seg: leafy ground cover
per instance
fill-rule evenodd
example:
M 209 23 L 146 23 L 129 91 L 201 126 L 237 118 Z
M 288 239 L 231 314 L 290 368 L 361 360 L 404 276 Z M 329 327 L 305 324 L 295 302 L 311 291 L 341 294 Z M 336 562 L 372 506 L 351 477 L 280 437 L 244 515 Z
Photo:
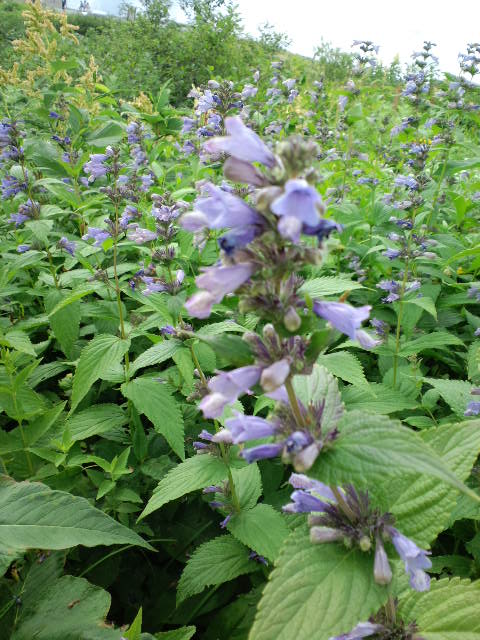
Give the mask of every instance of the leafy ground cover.
M 85 66 L 74 56 L 77 33 L 64 17 L 31 4 L 24 15 L 23 38 L 14 42 L 12 64 L 2 70 L 1 175 L 0 457 L 3 472 L 0 478 L 0 638 L 16 640 L 176 639 L 295 640 L 474 640 L 479 638 L 480 500 L 477 460 L 480 450 L 480 155 L 479 151 L 480 91 L 474 80 L 480 60 L 480 44 L 468 44 L 458 76 L 441 75 L 436 68 L 432 43 L 426 42 L 405 74 L 379 66 L 373 43 L 357 42 L 355 56 L 316 64 L 283 55 L 252 68 L 238 82 L 218 76 L 191 88 L 183 108 L 172 107 L 169 85 L 133 98 L 112 88 L 93 58 Z

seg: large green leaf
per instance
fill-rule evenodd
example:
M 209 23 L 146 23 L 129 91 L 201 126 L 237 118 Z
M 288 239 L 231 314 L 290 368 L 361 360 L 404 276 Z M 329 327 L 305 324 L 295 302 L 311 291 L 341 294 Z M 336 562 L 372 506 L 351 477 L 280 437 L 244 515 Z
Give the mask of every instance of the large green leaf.
M 432 477 L 421 477 L 416 480 L 395 478 L 383 485 L 386 507 L 395 515 L 398 528 L 406 535 L 413 538 L 420 546 L 429 546 L 439 533 L 449 526 L 451 515 L 459 495 L 458 490 Z M 465 481 L 469 475 L 480 451 L 480 419 L 426 430 L 421 433 L 421 438 L 430 445 L 460 480 Z M 478 503 L 470 501 L 478 510 Z
M 368 383 L 365 377 L 363 368 L 358 358 L 352 353 L 345 351 L 338 351 L 319 356 L 317 363 L 322 365 L 331 373 L 337 377 L 358 387 L 368 387 Z
M 138 371 L 139 369 L 166 361 L 173 356 L 175 352 L 182 348 L 182 344 L 180 340 L 171 339 L 155 344 L 135 359 L 130 368 L 131 375 Z
M 407 591 L 405 597 L 401 598 L 399 604 L 399 615 L 407 622 L 415 622 L 418 628 L 417 635 L 427 640 L 480 640 L 480 581 L 472 582 L 455 577 L 451 579 L 432 580 L 430 590 L 426 592 Z
M 177 603 L 193 595 L 201 592 L 207 586 L 220 584 L 234 579 L 240 575 L 258 570 L 258 565 L 253 561 L 249 559 L 249 549 L 230 535 L 222 535 L 201 545 L 195 551 L 188 561 L 184 569 L 178 585 L 177 594 Z
M 400 347 L 399 355 L 406 357 L 416 354 L 429 349 L 447 348 L 451 345 L 463 345 L 463 341 L 459 338 L 451 333 L 438 331 L 420 337 L 405 343 Z
M 91 584 L 85 579 L 67 575 L 55 581 L 47 590 L 38 592 L 38 600 L 30 616 L 23 621 L 13 635 L 11 640 L 120 640 L 122 633 L 105 626 L 105 619 L 110 607 L 110 595 L 99 587 Z
M 363 288 L 363 285 L 355 281 L 353 281 L 345 277 L 333 276 L 325 276 L 306 281 L 300 289 L 300 293 L 306 293 L 313 299 L 345 292 Z
M 66 424 L 69 431 L 71 441 L 79 441 L 93 436 L 102 434 L 122 427 L 128 423 L 128 416 L 118 405 L 110 404 L 100 404 L 92 406 L 69 417 Z
M 132 401 L 139 413 L 144 413 L 153 424 L 156 431 L 164 436 L 174 452 L 182 459 L 184 459 L 184 432 L 183 417 L 178 405 L 165 386 L 151 378 L 138 378 L 122 386 L 122 393 Z
M 228 530 L 241 542 L 269 560 L 274 561 L 278 555 L 281 547 L 288 534 L 288 529 L 283 516 L 271 506 L 267 504 L 261 503 L 251 509 L 243 510 L 239 513 L 233 516 L 227 526 Z
M 222 459 L 209 455 L 199 455 L 197 454 L 173 468 L 160 482 L 139 518 L 143 518 L 167 503 L 195 490 L 202 489 L 209 485 L 215 485 L 223 481 L 227 475 L 227 468 Z
M 385 384 L 379 383 L 372 383 L 363 388 L 346 387 L 342 391 L 342 397 L 346 405 L 349 410 L 365 411 L 370 413 L 389 414 L 408 409 L 413 409 L 417 407 L 417 402 L 413 399 L 405 395 L 398 389 L 393 389 Z
M 314 545 L 310 543 L 307 526 L 299 526 L 291 533 L 283 547 L 275 568 L 265 589 L 258 607 L 257 615 L 248 640 L 326 640 L 351 630 L 358 622 L 367 620 L 369 616 L 378 610 L 387 599 L 387 589 L 374 583 L 373 577 L 373 556 L 354 549 L 348 550 L 340 544 Z
M 73 346 L 78 338 L 80 322 L 80 302 L 77 300 L 63 307 L 59 307 L 55 313 L 50 313 L 55 306 L 65 298 L 58 289 L 50 292 L 45 301 L 46 310 L 49 315 L 49 322 L 54 334 L 67 358 L 74 358 Z
M 17 549 L 22 550 L 33 548 L 52 549 L 64 549 L 79 545 L 90 547 L 100 545 L 129 544 L 152 548 L 139 535 L 94 507 L 84 498 L 60 491 L 53 490 L 43 484 L 34 482 L 17 482 L 6 476 L 0 476 L 0 549 L 4 552 Z
M 77 366 L 73 382 L 71 405 L 71 414 L 87 393 L 92 385 L 105 374 L 109 372 L 114 365 L 118 364 L 129 348 L 129 341 L 118 338 L 112 335 L 98 335 L 83 349 Z
M 389 477 L 397 477 L 402 473 L 418 476 L 428 476 L 436 478 L 471 495 L 474 499 L 479 500 L 478 496 L 465 486 L 434 451 L 412 429 L 402 426 L 400 422 L 391 420 L 383 416 L 371 415 L 358 412 L 348 412 L 339 424 L 340 435 L 331 448 L 320 455 L 310 473 L 328 484 L 333 485 L 351 482 L 358 487 L 364 487 L 373 492 Z
M 121 123 L 114 121 L 109 121 L 93 131 L 88 135 L 87 142 L 91 145 L 99 148 L 103 148 L 109 145 L 115 145 L 120 141 L 124 135 L 124 128 Z
M 190 640 L 195 633 L 196 629 L 194 626 L 190 626 L 186 627 L 183 627 L 173 630 L 156 634 L 155 637 L 156 640 Z M 143 635 L 141 639 L 143 640 Z
M 466 408 L 468 403 L 472 398 L 471 395 L 472 385 L 468 382 L 460 380 L 449 380 L 426 377 L 422 380 L 435 388 L 457 416 L 463 417 Z

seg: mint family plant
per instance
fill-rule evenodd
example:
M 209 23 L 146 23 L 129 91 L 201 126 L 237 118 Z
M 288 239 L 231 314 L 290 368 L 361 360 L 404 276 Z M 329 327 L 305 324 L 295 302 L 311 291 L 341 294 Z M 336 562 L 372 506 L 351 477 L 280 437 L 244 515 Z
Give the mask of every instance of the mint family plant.
M 84 70 L 66 56 L 71 32 L 65 20 L 33 4 L 27 17 L 30 25 L 17 67 L 6 75 L 0 131 L 2 218 L 1 412 L 0 557 L 3 572 L 0 617 L 4 636 L 15 640 L 197 638 L 356 640 L 469 639 L 479 635 L 478 489 L 480 349 L 479 217 L 478 90 L 472 82 L 477 45 L 470 44 L 458 78 L 439 79 L 430 42 L 417 52 L 404 78 L 380 68 L 374 43 L 359 40 L 351 78 L 340 87 L 311 66 L 303 77 L 289 57 L 254 69 L 240 85 L 217 77 L 191 91 L 194 112 L 169 106 L 169 89 L 126 103 L 100 82 L 94 61 Z M 63 57 L 47 70 L 43 53 L 61 49 Z M 31 43 L 42 33 L 41 61 Z

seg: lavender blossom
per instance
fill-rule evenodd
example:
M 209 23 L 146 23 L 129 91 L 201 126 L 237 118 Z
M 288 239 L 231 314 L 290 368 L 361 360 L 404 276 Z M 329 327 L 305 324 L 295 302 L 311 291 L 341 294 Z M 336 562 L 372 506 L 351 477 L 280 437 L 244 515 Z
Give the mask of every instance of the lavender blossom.
M 225 420 L 225 426 L 230 434 L 232 443 L 239 444 L 250 440 L 254 440 L 271 436 L 275 434 L 276 430 L 276 425 L 262 418 L 255 416 L 245 416 L 237 411 L 236 417 Z M 213 441 L 217 441 L 219 433 L 213 437 Z
M 134 242 L 138 245 L 141 245 L 147 242 L 151 242 L 157 238 L 157 233 L 141 227 L 137 227 L 129 230 L 127 234 L 128 239 Z
M 463 415 L 467 417 L 476 416 L 480 414 L 480 401 L 470 401 Z
M 74 255 L 76 246 L 74 241 L 69 241 L 65 236 L 61 237 L 57 244 L 57 246 L 61 249 L 63 249 L 73 256 Z
M 91 239 L 94 240 L 93 246 L 100 247 L 107 239 L 111 237 L 110 233 L 104 229 L 93 227 L 89 227 L 87 233 L 82 236 L 82 240 L 87 241 Z
M 373 624 L 369 622 L 362 622 L 357 625 L 353 630 L 348 633 L 333 637 L 328 640 L 361 640 L 383 630 L 384 626 L 377 624 Z
M 314 312 L 332 324 L 336 329 L 345 334 L 352 340 L 357 340 L 364 348 L 368 349 L 377 345 L 378 341 L 374 340 L 371 336 L 364 331 L 360 329 L 362 322 L 369 318 L 371 307 L 368 305 L 357 308 L 355 308 L 345 303 L 322 301 L 315 301 L 313 307 Z
M 430 579 L 424 570 L 432 567 L 431 560 L 427 557 L 431 553 L 420 548 L 411 540 L 399 532 L 396 528 L 391 527 L 387 530 L 391 537 L 394 546 L 397 552 L 404 563 L 406 572 L 410 575 L 410 586 L 417 591 L 425 591 L 429 589 L 430 585 Z
M 286 216 L 298 219 L 304 224 L 310 227 L 316 227 L 320 219 L 320 215 L 324 213 L 325 209 L 322 199 L 314 187 L 310 186 L 305 180 L 299 179 L 291 179 L 286 182 L 284 193 L 274 200 L 270 207 L 273 213 L 280 217 Z
M 250 464 L 258 461 L 264 459 L 269 459 L 281 455 L 284 446 L 280 443 L 275 443 L 271 444 L 260 445 L 249 449 L 245 449 L 241 451 L 240 455 Z
M 246 162 L 259 162 L 268 167 L 273 167 L 276 161 L 275 157 L 257 134 L 244 125 L 239 116 L 225 118 L 225 128 L 228 136 L 224 137 L 214 138 L 205 143 L 204 148 L 207 153 L 225 153 Z
M 258 383 L 261 373 L 261 367 L 250 365 L 228 372 L 221 372 L 209 381 L 208 386 L 211 393 L 203 398 L 198 407 L 203 411 L 205 418 L 216 418 L 220 417 L 225 406 L 236 401 L 240 395 L 247 392 L 251 387 Z

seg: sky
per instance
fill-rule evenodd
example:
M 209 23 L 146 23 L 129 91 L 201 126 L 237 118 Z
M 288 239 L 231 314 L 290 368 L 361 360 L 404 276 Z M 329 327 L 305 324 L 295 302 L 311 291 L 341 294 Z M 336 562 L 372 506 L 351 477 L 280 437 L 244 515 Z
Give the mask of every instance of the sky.
M 412 52 L 422 48 L 423 40 L 432 40 L 438 45 L 434 53 L 440 58 L 440 69 L 454 73 L 458 71 L 457 54 L 465 51 L 466 43 L 480 40 L 480 0 L 403 0 L 396 2 L 389 0 L 294 0 L 236 0 L 247 34 L 258 35 L 257 26 L 268 21 L 278 31 L 286 33 L 291 41 L 290 50 L 311 57 L 322 39 L 348 52 L 354 39 L 368 39 L 380 46 L 379 56 L 383 62 L 390 63 L 397 54 L 402 62 L 408 62 Z M 115 14 L 120 0 L 90 0 L 90 7 Z M 181 19 L 181 13 L 174 7 L 171 15 L 176 19 Z M 69 0 L 72 7 L 78 6 L 78 0 Z

